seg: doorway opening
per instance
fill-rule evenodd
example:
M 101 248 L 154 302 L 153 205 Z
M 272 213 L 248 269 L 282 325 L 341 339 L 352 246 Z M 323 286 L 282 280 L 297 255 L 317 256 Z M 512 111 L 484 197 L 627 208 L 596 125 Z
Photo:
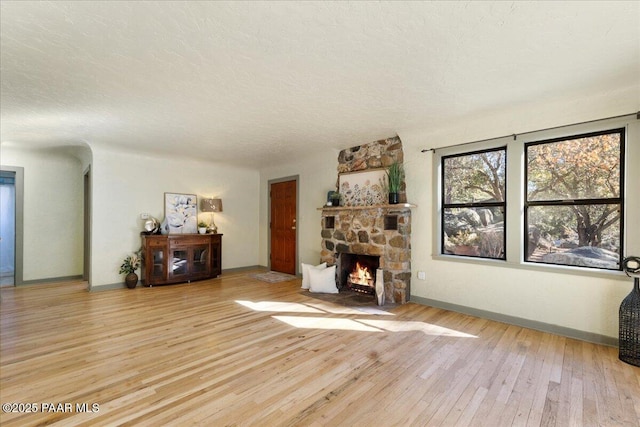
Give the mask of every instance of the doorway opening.
M 83 272 L 83 280 L 88 281 L 90 287 L 91 241 L 91 170 L 89 166 L 84 174 L 83 183 L 83 245 L 84 249 Z
M 24 220 L 23 216 L 24 196 L 24 168 L 20 167 L 8 166 L 1 165 L 0 168 L 0 176 L 14 177 L 14 224 L 12 232 L 14 237 L 14 241 L 13 246 L 9 245 L 9 249 L 13 252 L 13 285 L 18 286 L 23 284 L 23 228 Z M 0 217 L 0 223 L 4 223 L 5 219 Z M 4 246 L 1 250 L 4 252 Z M 2 202 L 0 205 L 5 205 Z
M 0 286 L 15 286 L 15 268 L 16 264 L 15 259 L 16 227 L 16 176 L 15 172 L 2 170 L 0 173 Z

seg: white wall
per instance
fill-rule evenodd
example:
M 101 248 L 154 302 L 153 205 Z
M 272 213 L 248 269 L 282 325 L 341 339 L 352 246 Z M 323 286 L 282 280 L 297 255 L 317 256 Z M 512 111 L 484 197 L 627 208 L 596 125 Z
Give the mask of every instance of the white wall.
M 24 168 L 24 227 L 23 281 L 50 279 L 81 275 L 83 262 L 83 172 L 81 162 L 65 148 L 25 149 L 2 144 L 1 161 L 4 166 L 16 166 Z
M 328 150 L 320 154 L 316 154 L 304 159 L 297 159 L 289 163 L 265 169 L 260 172 L 260 265 L 269 266 L 269 230 L 268 225 L 269 211 L 269 181 L 292 176 L 298 176 L 298 193 L 299 197 L 297 225 L 298 237 L 298 252 L 299 262 L 316 264 L 320 263 L 321 237 L 321 212 L 317 210 L 326 202 L 327 192 L 336 189 L 338 158 L 339 150 Z M 296 268 L 299 273 L 299 264 Z M 354 145 L 358 145 L 357 141 Z
M 618 338 L 618 310 L 621 300 L 631 291 L 631 280 L 621 275 L 599 276 L 577 273 L 555 273 L 543 268 L 537 270 L 498 265 L 494 262 L 472 263 L 434 259 L 434 222 L 438 220 L 434 207 L 432 155 L 421 150 L 559 126 L 631 113 L 640 110 L 640 89 L 635 87 L 605 94 L 594 94 L 588 99 L 557 100 L 549 103 L 514 106 L 507 111 L 489 113 L 464 122 L 444 124 L 436 129 L 399 132 L 404 147 L 407 173 L 407 192 L 409 201 L 419 206 L 413 211 L 412 232 L 412 296 L 493 312 L 591 333 Z M 640 254 L 640 230 L 635 223 L 640 214 L 640 192 L 636 189 L 640 179 L 640 140 L 637 129 L 633 138 L 627 141 L 627 207 L 626 255 Z M 417 279 L 417 271 L 425 271 L 428 277 L 425 281 Z M 637 120 L 632 119 L 632 126 L 638 127 Z
M 167 158 L 117 151 L 98 145 L 93 145 L 92 185 L 93 199 L 91 289 L 124 281 L 118 272 L 120 264 L 126 255 L 140 248 L 140 232 L 143 228 L 143 222 L 140 218 L 140 213 L 148 213 L 161 221 L 164 217 L 164 192 L 195 194 L 199 197 L 221 197 L 224 211 L 215 215 L 215 221 L 222 235 L 222 269 L 258 265 L 259 207 L 259 172 L 224 165 L 177 158 Z M 209 214 L 199 214 L 199 219 L 209 221 Z

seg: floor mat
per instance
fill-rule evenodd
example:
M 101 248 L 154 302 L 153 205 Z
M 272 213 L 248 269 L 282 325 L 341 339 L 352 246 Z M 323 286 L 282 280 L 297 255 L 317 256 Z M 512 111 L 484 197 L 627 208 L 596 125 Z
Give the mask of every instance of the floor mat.
M 265 282 L 271 283 L 275 283 L 297 279 L 297 276 L 287 274 L 273 271 L 269 271 L 269 272 L 250 274 L 249 277 Z

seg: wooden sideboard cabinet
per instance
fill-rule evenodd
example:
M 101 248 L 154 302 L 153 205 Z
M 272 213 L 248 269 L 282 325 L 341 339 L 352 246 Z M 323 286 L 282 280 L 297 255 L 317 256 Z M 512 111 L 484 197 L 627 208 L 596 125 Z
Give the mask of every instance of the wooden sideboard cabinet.
M 148 286 L 185 282 L 204 279 L 214 278 L 221 274 L 221 242 L 222 234 L 211 234 L 199 235 L 193 234 L 179 235 L 148 235 L 142 234 L 142 253 L 144 260 L 144 270 L 143 285 Z

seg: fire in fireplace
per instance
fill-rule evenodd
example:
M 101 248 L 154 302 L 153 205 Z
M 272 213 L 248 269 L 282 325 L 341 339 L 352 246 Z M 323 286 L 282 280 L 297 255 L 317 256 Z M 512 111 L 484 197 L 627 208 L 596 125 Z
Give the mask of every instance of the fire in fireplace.
M 340 286 L 344 286 L 351 290 L 368 294 L 375 294 L 375 284 L 376 270 L 379 266 L 379 257 L 375 256 L 346 253 L 340 254 Z
M 348 279 L 348 283 L 366 286 L 374 287 L 374 279 L 372 274 L 368 267 L 361 266 L 359 262 L 356 262 L 355 269 L 349 274 Z

